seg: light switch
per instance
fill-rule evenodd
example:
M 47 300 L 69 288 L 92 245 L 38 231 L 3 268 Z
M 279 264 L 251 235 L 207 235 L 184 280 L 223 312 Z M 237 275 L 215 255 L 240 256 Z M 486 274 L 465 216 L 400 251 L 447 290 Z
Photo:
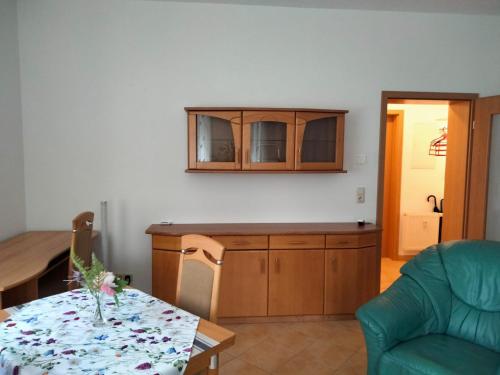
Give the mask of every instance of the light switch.
M 356 199 L 357 203 L 364 203 L 365 201 L 365 188 L 363 187 L 358 187 L 356 191 Z

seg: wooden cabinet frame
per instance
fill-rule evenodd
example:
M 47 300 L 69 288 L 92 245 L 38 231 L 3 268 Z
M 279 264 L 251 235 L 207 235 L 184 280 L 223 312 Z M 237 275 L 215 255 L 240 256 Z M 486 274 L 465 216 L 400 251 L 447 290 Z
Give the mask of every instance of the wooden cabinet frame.
M 295 170 L 342 170 L 343 166 L 344 142 L 344 115 L 343 113 L 307 112 L 296 112 L 296 119 L 295 156 Z M 302 158 L 302 145 L 307 122 L 325 118 L 330 118 L 335 116 L 337 120 L 336 131 L 336 145 L 335 162 L 301 162 Z
M 185 172 L 194 173 L 346 173 L 343 169 L 344 135 L 344 127 L 346 110 L 322 109 L 290 108 L 225 107 L 186 107 L 185 109 L 188 114 L 188 167 Z M 231 121 L 235 147 L 235 162 L 197 162 L 197 148 L 196 115 L 204 115 L 217 117 Z M 306 121 L 336 116 L 337 120 L 336 149 L 335 162 L 323 162 L 301 163 L 301 147 L 303 140 Z M 286 158 L 284 162 L 272 162 L 254 163 L 250 162 L 251 152 L 251 123 L 256 121 L 274 121 L 286 123 L 286 144 L 285 148 Z
M 189 169 L 195 169 L 208 170 L 212 169 L 225 170 L 241 170 L 241 111 L 193 111 L 188 113 L 188 161 Z M 234 162 L 199 162 L 197 159 L 197 115 L 203 115 L 220 118 L 225 120 L 229 120 L 231 124 L 235 149 Z
M 242 138 L 243 148 L 243 157 L 242 170 L 293 170 L 294 166 L 294 150 L 295 128 L 295 112 L 264 111 L 245 111 L 242 116 L 243 120 L 243 134 Z M 252 123 L 259 121 L 273 121 L 286 123 L 286 162 L 267 162 L 259 163 L 251 162 L 251 129 Z

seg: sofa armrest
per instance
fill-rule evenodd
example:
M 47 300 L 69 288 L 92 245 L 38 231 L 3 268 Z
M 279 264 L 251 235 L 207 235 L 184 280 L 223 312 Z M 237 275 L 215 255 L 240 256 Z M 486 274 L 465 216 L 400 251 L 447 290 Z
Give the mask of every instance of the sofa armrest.
M 376 374 L 379 360 L 383 353 L 401 342 L 439 330 L 438 324 L 432 304 L 429 298 L 422 288 L 413 280 L 406 276 L 402 276 L 386 291 L 379 296 L 370 301 L 357 310 L 356 315 L 361 323 L 364 332 L 368 353 L 368 374 Z

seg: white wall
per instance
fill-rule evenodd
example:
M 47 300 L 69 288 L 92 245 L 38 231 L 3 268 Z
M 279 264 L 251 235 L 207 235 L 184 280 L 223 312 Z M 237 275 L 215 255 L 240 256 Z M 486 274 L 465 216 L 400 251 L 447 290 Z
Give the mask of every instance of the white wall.
M 377 162 L 381 90 L 455 91 L 495 94 L 500 87 L 500 26 L 499 17 L 401 13 L 175 3 L 155 1 L 99 0 L 20 0 L 18 7 L 27 195 L 27 220 L 29 228 L 68 228 L 72 216 L 84 209 L 97 210 L 99 200 L 109 200 L 114 270 L 134 273 L 137 285 L 146 289 L 150 286 L 150 240 L 143 232 L 149 224 L 167 218 L 176 222 L 319 221 L 351 221 L 361 218 L 374 221 L 376 209 Z M 291 106 L 347 109 L 345 166 L 350 173 L 334 175 L 250 175 L 184 174 L 187 163 L 185 106 Z M 366 204 L 355 204 L 355 188 L 366 186 Z M 367 153 L 367 165 L 355 165 L 356 155 Z
M 16 0 L 1 0 L 0 5 L 0 240 L 4 239 L 24 231 L 26 227 L 23 149 L 21 103 L 19 75 L 19 63 Z

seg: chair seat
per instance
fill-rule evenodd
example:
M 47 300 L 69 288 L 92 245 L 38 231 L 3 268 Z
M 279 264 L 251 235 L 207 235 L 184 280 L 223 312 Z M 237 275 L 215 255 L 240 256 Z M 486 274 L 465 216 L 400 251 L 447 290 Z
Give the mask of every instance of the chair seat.
M 500 354 L 485 348 L 460 339 L 444 335 L 427 335 L 401 343 L 383 355 L 379 365 L 379 373 L 385 375 L 406 374 L 445 375 L 474 374 L 479 375 L 500 374 Z

